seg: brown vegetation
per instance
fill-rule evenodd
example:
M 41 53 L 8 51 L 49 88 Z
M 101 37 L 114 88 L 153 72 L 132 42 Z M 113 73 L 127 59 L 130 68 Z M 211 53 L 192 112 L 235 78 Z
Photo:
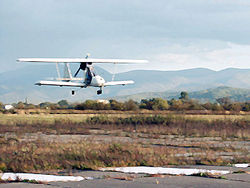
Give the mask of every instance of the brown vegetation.
M 185 157 L 185 155 L 176 155 L 181 153 L 185 153 L 184 149 L 168 148 L 163 146 L 161 147 L 151 147 L 139 144 L 113 143 L 108 144 L 106 143 L 98 143 L 98 144 L 89 142 L 69 143 L 65 144 L 59 143 L 35 141 L 37 142 L 17 142 L 13 144 L 7 143 L 1 143 L 0 151 L 1 155 L 0 160 L 1 165 L 0 170 L 4 171 L 23 172 L 32 172 L 46 170 L 81 169 L 96 169 L 100 167 L 123 166 L 162 166 L 179 164 L 177 165 L 196 164 L 221 165 L 237 162 L 245 162 L 249 159 L 244 156 L 237 156 L 233 159 L 223 159 L 216 156 L 213 148 L 208 146 L 201 156 L 191 157 Z
M 88 134 L 89 130 L 93 129 L 114 130 L 119 130 L 129 132 L 147 133 L 154 134 L 172 135 L 195 136 L 210 136 L 231 137 L 235 137 L 243 139 L 250 139 L 250 131 L 249 120 L 245 119 L 237 119 L 233 120 L 229 119 L 221 119 L 209 120 L 189 118 L 178 116 L 167 115 L 167 116 L 160 115 L 138 116 L 130 115 L 126 117 L 121 117 L 106 115 L 97 115 L 92 117 L 87 117 L 77 121 L 66 119 L 56 119 L 53 121 L 40 121 L 38 116 L 37 120 L 28 121 L 20 121 L 12 122 L 11 120 L 7 122 L 0 121 L 0 133 L 13 132 L 17 134 L 41 132 L 47 134 Z
M 210 118 L 206 119 L 202 116 L 158 115 L 136 115 L 124 114 L 122 115 L 110 114 L 104 115 L 8 115 L 1 115 L 0 124 L 0 171 L 28 172 L 48 170 L 77 169 L 95 169 L 100 167 L 119 166 L 135 166 L 139 165 L 156 166 L 174 165 L 199 164 L 222 165 L 249 161 L 247 146 L 238 144 L 249 142 L 250 134 L 249 118 Z M 45 139 L 50 135 L 58 137 L 65 135 L 87 135 L 93 137 L 85 137 L 85 140 L 73 140 L 71 139 L 63 141 Z M 41 134 L 47 135 L 44 140 L 39 137 L 31 138 L 35 135 Z M 94 139 L 96 137 L 101 139 Z

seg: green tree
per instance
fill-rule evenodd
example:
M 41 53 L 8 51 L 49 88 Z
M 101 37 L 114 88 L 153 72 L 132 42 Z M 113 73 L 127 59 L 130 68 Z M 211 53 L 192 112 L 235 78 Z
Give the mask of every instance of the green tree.
M 130 100 L 125 102 L 124 105 L 124 109 L 127 110 L 135 111 L 138 110 L 139 107 L 138 106 L 136 103 L 135 101 L 134 103 L 134 101 L 130 99 Z
M 110 105 L 108 102 L 107 104 L 102 102 L 96 102 L 95 109 L 98 110 L 109 110 L 110 109 Z
M 204 104 L 202 104 L 202 108 L 203 107 L 207 110 L 212 110 L 212 106 L 214 105 L 209 102 L 208 102 Z
M 66 100 L 60 100 L 57 104 L 62 108 L 67 108 L 69 105 L 68 101 Z
M 110 103 L 110 108 L 113 110 L 123 110 L 124 108 L 124 104 L 115 100 L 111 100 L 109 101 Z
M 240 103 L 233 103 L 228 105 L 228 110 L 233 111 L 237 111 L 237 112 L 241 111 L 242 107 L 241 107 Z
M 83 104 L 84 109 L 95 109 L 96 105 L 96 101 L 92 100 L 86 100 Z
M 155 110 L 165 110 L 169 108 L 168 102 L 166 100 L 159 98 L 154 98 L 152 99 L 148 99 L 150 100 L 144 99 L 142 99 L 140 104 L 140 108 L 144 109 Z
M 152 109 L 155 110 L 167 110 L 169 107 L 168 102 L 166 100 L 159 98 L 155 98 L 153 99 L 152 100 Z
M 242 105 L 242 110 L 245 111 L 250 111 L 250 102 L 247 102 Z
M 184 100 L 188 100 L 189 98 L 188 93 L 184 91 L 183 90 L 180 94 L 180 95 L 179 99 Z
M 170 105 L 170 109 L 173 110 L 183 110 L 183 101 L 182 100 L 178 100 L 172 99 L 169 101 Z
M 52 111 L 53 110 L 59 109 L 59 105 L 54 103 L 51 103 L 49 107 Z
M 42 102 L 44 103 L 40 103 L 39 106 L 41 108 L 48 109 L 52 103 L 48 102 Z
M 223 106 L 217 103 L 214 103 L 212 106 L 212 110 L 215 111 L 223 111 L 224 110 Z
M 19 109 L 24 109 L 25 108 L 25 104 L 24 103 L 20 101 L 20 102 L 17 103 L 16 108 Z
M 224 97 L 216 99 L 217 102 L 222 105 L 228 105 L 232 103 L 231 99 L 228 97 Z
M 25 108 L 28 109 L 36 109 L 38 107 L 36 105 L 29 103 L 28 105 L 26 102 Z
M 152 107 L 151 109 L 152 105 L 149 104 L 149 100 L 146 99 L 142 99 L 139 106 L 141 109 L 150 109 L 151 111 Z
M 202 110 L 205 108 L 201 105 L 200 105 L 198 101 L 194 100 L 189 100 L 189 101 L 185 103 L 189 104 L 187 106 L 187 110 Z

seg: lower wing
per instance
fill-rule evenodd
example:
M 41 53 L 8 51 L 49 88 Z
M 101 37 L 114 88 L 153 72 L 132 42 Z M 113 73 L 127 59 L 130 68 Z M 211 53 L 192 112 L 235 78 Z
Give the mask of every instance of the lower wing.
M 130 80 L 128 81 L 113 81 L 104 83 L 104 86 L 110 86 L 121 85 L 134 84 L 134 81 Z
M 70 82 L 56 81 L 40 81 L 36 83 L 35 84 L 35 85 L 39 85 L 39 86 L 43 85 L 54 86 L 59 86 L 63 87 L 61 86 L 76 87 L 85 87 L 85 84 L 81 83 L 74 82 Z
M 61 86 L 76 87 L 85 87 L 87 86 L 83 83 L 72 82 L 56 81 L 40 81 L 36 83 L 35 84 L 35 85 L 39 85 L 39 86 L 43 85 L 54 86 L 58 86 L 63 87 Z M 108 86 L 123 85 L 134 84 L 134 81 L 130 80 L 131 81 L 113 81 L 104 83 L 103 87 L 104 86 Z

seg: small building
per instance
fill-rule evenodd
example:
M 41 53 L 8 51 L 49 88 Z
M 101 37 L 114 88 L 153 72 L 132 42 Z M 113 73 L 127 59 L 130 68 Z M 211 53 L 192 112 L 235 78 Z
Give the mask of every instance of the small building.
M 4 106 L 5 111 L 6 110 L 10 110 L 14 108 L 12 105 L 8 104 Z

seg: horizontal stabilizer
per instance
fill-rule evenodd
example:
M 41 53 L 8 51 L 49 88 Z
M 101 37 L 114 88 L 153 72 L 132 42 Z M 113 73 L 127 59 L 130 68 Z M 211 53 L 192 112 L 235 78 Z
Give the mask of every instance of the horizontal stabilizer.
M 146 63 L 149 61 L 145 60 L 140 60 L 122 59 L 104 59 L 84 58 L 20 58 L 16 60 L 20 62 L 33 62 L 50 63 L 107 63 L 124 64 L 131 64 L 142 63 Z
M 43 85 L 54 86 L 59 86 L 63 87 L 61 86 L 76 87 L 83 87 L 81 88 L 85 87 L 85 84 L 81 83 L 74 82 L 70 82 L 56 81 L 40 81 L 36 83 L 35 84 L 35 85 L 39 85 L 39 86 Z
M 104 86 L 108 86 L 123 85 L 134 84 L 134 81 L 130 80 L 128 81 L 113 81 L 104 83 Z

